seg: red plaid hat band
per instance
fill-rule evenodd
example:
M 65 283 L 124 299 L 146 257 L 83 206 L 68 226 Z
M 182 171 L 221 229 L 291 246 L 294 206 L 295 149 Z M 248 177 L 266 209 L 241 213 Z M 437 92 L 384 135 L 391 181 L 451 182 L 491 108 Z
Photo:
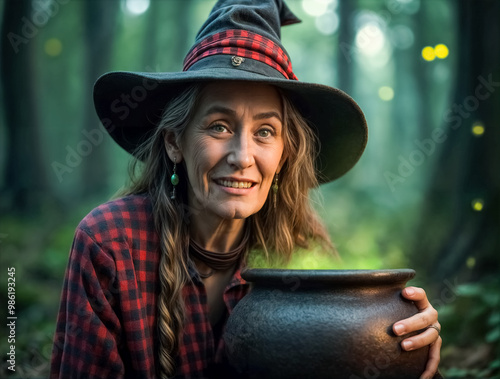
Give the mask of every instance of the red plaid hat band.
M 247 58 L 262 62 L 278 71 L 287 79 L 294 80 L 298 80 L 292 70 L 292 66 L 288 57 L 281 47 L 273 41 L 258 34 L 243 30 L 226 30 L 226 31 L 214 34 L 194 46 L 185 58 L 184 63 L 183 71 L 186 71 L 197 62 L 204 58 L 215 55 L 230 55 L 242 58 Z M 240 60 L 233 61 L 233 65 L 237 67 Z

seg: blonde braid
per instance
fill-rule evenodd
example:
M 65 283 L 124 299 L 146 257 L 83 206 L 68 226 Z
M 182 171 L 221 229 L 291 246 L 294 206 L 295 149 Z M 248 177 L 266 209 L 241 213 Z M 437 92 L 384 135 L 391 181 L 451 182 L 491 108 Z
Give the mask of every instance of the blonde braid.
M 179 184 L 175 201 L 170 198 L 170 177 L 173 172 L 173 165 L 168 156 L 164 142 L 165 133 L 170 132 L 180 138 L 188 124 L 200 92 L 200 87 L 190 87 L 169 103 L 158 126 L 151 137 L 142 145 L 138 149 L 134 154 L 138 159 L 133 161 L 130 170 L 131 184 L 119 195 L 146 193 L 151 197 L 155 225 L 159 236 L 161 257 L 159 267 L 160 294 L 158 300 L 158 319 L 157 324 L 159 335 L 159 377 L 166 378 L 174 376 L 176 370 L 175 361 L 178 351 L 178 342 L 183 329 L 185 314 L 182 292 L 183 288 L 189 279 L 187 257 L 187 249 L 189 242 L 187 225 L 183 218 L 186 201 L 185 196 L 187 185 L 187 176 L 182 165 L 178 165 L 178 173 L 181 180 Z

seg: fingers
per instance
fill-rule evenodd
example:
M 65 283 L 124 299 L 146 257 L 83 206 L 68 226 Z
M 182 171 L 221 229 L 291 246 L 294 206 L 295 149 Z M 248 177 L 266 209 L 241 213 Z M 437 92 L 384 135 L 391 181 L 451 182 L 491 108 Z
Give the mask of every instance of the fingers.
M 393 330 L 396 335 L 400 336 L 411 332 L 420 330 L 432 325 L 440 326 L 438 322 L 438 312 L 433 308 L 431 307 L 426 310 L 416 314 L 406 319 L 396 322 L 393 327 Z
M 425 309 L 430 306 L 431 306 L 428 300 L 425 292 L 422 288 L 416 287 L 407 287 L 402 290 L 402 295 L 409 300 L 414 301 L 419 311 L 421 311 Z
M 441 336 L 436 341 L 436 342 L 431 345 L 429 351 L 429 358 L 427 362 L 426 368 L 424 372 L 419 379 L 432 379 L 437 371 L 440 360 L 440 351 L 442 343 Z
M 423 289 L 416 287 L 408 287 L 402 290 L 402 295 L 409 300 L 413 301 L 419 312 L 415 315 L 406 319 L 396 322 L 393 327 L 395 335 L 403 335 L 417 330 L 426 329 L 422 332 L 409 338 L 404 339 L 401 343 L 402 348 L 408 351 L 418 349 L 430 344 L 429 352 L 429 356 L 424 373 L 421 375 L 421 379 L 433 378 L 437 371 L 440 360 L 440 351 L 442 343 L 442 339 L 439 335 L 439 331 L 441 327 L 438 321 L 438 313 L 429 302 L 426 294 Z M 429 325 L 433 325 L 439 329 L 438 331 L 433 327 L 429 329 Z
M 419 312 L 413 316 L 397 322 L 393 326 L 393 330 L 396 335 L 402 335 L 423 329 L 430 325 L 435 325 L 439 326 L 438 321 L 438 313 L 429 302 L 425 292 L 423 289 L 416 287 L 407 287 L 402 291 L 402 295 L 406 298 L 413 301 L 417 307 Z
M 420 334 L 404 339 L 401 343 L 402 348 L 407 351 L 418 349 L 431 344 L 435 343 L 440 337 L 436 329 L 432 328 L 428 328 Z

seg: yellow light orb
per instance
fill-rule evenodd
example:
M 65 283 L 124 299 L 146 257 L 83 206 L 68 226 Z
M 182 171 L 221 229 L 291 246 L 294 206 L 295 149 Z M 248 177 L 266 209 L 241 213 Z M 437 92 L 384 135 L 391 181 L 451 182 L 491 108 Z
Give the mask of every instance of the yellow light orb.
M 435 46 L 434 51 L 436 57 L 440 59 L 445 59 L 449 54 L 449 50 L 447 46 L 443 44 L 439 44 Z
M 422 49 L 422 55 L 423 59 L 427 61 L 431 61 L 435 59 L 436 56 L 434 48 L 430 46 L 427 46 Z
M 478 137 L 483 135 L 485 131 L 485 129 L 483 125 L 479 123 L 477 123 L 472 126 L 472 132 L 474 136 Z
M 474 257 L 471 257 L 467 258 L 466 262 L 466 266 L 470 269 L 471 269 L 475 266 L 476 262 L 476 259 Z
M 378 93 L 379 97 L 384 101 L 390 101 L 392 100 L 394 96 L 394 89 L 388 86 L 384 86 L 379 88 Z
M 46 54 L 53 57 L 60 55 L 62 51 L 62 44 L 60 40 L 56 38 L 51 38 L 46 41 L 44 45 L 44 49 Z
M 483 199 L 474 199 L 471 203 L 473 210 L 478 212 L 483 210 L 484 206 L 484 204 Z

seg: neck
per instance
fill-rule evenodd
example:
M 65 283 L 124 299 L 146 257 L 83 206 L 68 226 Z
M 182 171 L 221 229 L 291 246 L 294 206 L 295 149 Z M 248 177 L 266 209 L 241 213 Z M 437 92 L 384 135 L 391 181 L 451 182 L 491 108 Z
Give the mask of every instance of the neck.
M 228 220 L 222 219 L 218 220 L 208 220 L 200 214 L 195 217 L 191 217 L 190 222 L 190 237 L 201 247 L 209 251 L 218 252 L 227 252 L 238 246 L 244 234 L 245 219 L 234 219 Z

